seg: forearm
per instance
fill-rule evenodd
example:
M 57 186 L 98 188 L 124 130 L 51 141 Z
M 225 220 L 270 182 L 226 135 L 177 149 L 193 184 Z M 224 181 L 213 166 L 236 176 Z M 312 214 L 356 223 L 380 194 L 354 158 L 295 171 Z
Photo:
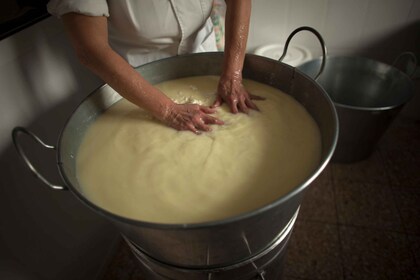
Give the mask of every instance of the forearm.
M 228 105 L 232 113 L 237 113 L 239 112 L 248 113 L 250 109 L 258 110 L 257 105 L 251 100 L 261 100 L 261 98 L 251 94 L 246 90 L 242 84 L 242 72 L 243 68 L 249 29 L 251 10 L 251 0 L 226 0 L 227 8 L 226 13 L 225 36 L 225 46 L 223 68 L 218 87 L 218 97 L 213 105 L 215 107 L 219 106 L 225 101 Z
M 225 35 L 225 46 L 224 63 L 222 76 L 229 77 L 241 77 L 242 70 L 246 51 L 246 47 L 248 36 L 251 11 L 251 0 L 226 0 L 227 8 L 226 12 Z
M 126 99 L 150 112 L 156 117 L 161 120 L 165 119 L 169 106 L 173 105 L 172 101 L 149 83 L 109 46 L 108 40 L 107 21 L 106 17 L 92 17 L 71 13 L 63 16 L 64 23 L 76 53 L 81 63 L 87 67 Z
M 172 102 L 171 100 L 148 82 L 120 56 L 110 48 L 102 48 L 91 52 L 87 51 L 85 55 L 79 55 L 81 62 L 88 68 L 102 79 L 126 99 L 138 106 L 148 111 L 159 119 L 163 120 Z M 86 55 L 88 58 L 82 58 Z
M 223 124 L 223 122 L 216 118 L 208 115 L 216 111 L 208 107 L 195 104 L 176 104 L 164 94 L 149 83 L 119 55 L 110 47 L 108 41 L 107 18 L 100 16 L 95 17 L 82 15 L 75 13 L 69 13 L 63 16 L 63 20 L 73 46 L 80 61 L 84 65 L 101 78 L 115 90 L 125 98 L 136 105 L 145 109 L 158 119 L 169 126 L 179 130 L 189 130 L 198 134 L 202 131 L 211 131 L 210 124 Z

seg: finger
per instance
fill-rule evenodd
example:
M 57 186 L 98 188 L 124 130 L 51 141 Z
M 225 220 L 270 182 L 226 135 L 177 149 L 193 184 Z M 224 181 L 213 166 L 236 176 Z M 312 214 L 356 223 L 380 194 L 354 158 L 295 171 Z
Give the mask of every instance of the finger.
M 200 110 L 205 113 L 208 114 L 212 114 L 216 112 L 216 109 L 214 108 L 209 107 L 205 106 L 200 106 Z
M 206 124 L 212 124 L 223 125 L 224 123 L 223 121 L 219 119 L 212 116 L 206 115 L 203 119 Z
M 247 99 L 246 98 L 245 102 L 248 108 L 250 108 L 257 111 L 260 111 L 256 104 L 251 101 L 253 100 Z
M 205 124 L 203 119 L 200 118 L 199 121 L 195 122 L 195 127 L 200 130 L 203 131 L 211 131 L 211 127 Z
M 239 112 L 238 109 L 238 100 L 235 98 L 234 98 L 230 100 L 229 105 L 229 106 L 231 110 L 231 112 L 235 114 Z
M 244 98 L 241 98 L 238 103 L 238 106 L 241 112 L 248 114 L 249 112 L 249 110 L 247 106 Z
M 223 100 L 219 94 L 216 98 L 216 99 L 212 105 L 211 104 L 211 108 L 215 108 L 221 106 L 223 104 Z
M 190 122 L 186 124 L 186 126 L 188 129 L 189 130 L 198 135 L 202 133 L 198 130 L 196 128 L 193 124 L 193 123 Z
M 202 131 L 211 131 L 211 130 L 210 126 L 207 125 L 205 120 L 207 117 L 211 117 L 208 115 L 203 113 L 199 115 L 197 114 L 192 120 L 192 122 L 195 128 Z
M 250 98 L 250 99 L 255 100 L 265 100 L 266 98 L 259 96 L 251 94 L 249 94 Z

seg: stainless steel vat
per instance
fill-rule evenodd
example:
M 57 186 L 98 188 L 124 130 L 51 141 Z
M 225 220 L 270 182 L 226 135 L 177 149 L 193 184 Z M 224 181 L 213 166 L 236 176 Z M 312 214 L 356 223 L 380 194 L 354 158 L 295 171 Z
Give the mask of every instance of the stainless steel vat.
M 120 99 L 121 97 L 106 85 L 93 92 L 79 105 L 68 120 L 61 133 L 57 145 L 57 164 L 65 185 L 61 186 L 50 186 L 56 189 L 68 189 L 84 203 L 116 224 L 124 236 L 149 256 L 171 265 L 195 268 L 207 268 L 230 265 L 247 259 L 263 251 L 270 246 L 291 220 L 299 207 L 305 188 L 315 179 L 328 163 L 336 144 L 338 127 L 336 114 L 333 104 L 323 89 L 314 81 L 292 67 L 277 61 L 254 55 L 246 55 L 243 74 L 245 79 L 252 79 L 275 87 L 292 96 L 303 105 L 316 121 L 321 131 L 322 139 L 322 159 L 315 171 L 300 184 L 287 194 L 274 202 L 254 211 L 224 220 L 199 224 L 179 224 L 173 225 L 149 223 L 130 219 L 116 215 L 96 205 L 85 197 L 76 175 L 75 160 L 79 146 L 87 128 L 101 113 Z M 201 75 L 219 75 L 222 68 L 223 53 L 201 53 L 170 58 L 145 65 L 136 69 L 152 84 L 183 77 Z M 18 137 L 22 132 L 32 134 L 21 128 L 16 128 L 13 133 L 16 146 L 19 151 Z M 39 173 L 34 172 L 48 184 Z
M 196 224 L 159 224 L 130 219 L 116 215 L 96 205 L 84 196 L 82 188 L 79 184 L 76 174 L 75 160 L 79 146 L 88 127 L 105 110 L 122 98 L 106 84 L 92 93 L 77 107 L 66 123 L 60 135 L 56 146 L 45 145 L 37 136 L 23 128 L 18 127 L 13 130 L 13 140 L 19 153 L 33 173 L 51 188 L 58 190 L 69 190 L 84 203 L 116 224 L 123 235 L 130 244 L 134 244 L 145 255 L 167 265 L 189 269 L 208 269 L 233 266 L 250 260 L 272 248 L 285 229 L 292 227 L 300 205 L 304 191 L 326 166 L 332 156 L 338 136 L 338 121 L 334 106 L 327 94 L 316 82 L 289 65 L 263 57 L 254 55 L 246 55 L 243 70 L 243 77 L 275 87 L 292 96 L 307 109 L 320 128 L 322 141 L 322 156 L 319 165 L 303 182 L 285 195 L 256 210 L 223 220 Z M 137 70 L 145 79 L 154 84 L 177 78 L 204 75 L 220 75 L 223 63 L 223 53 L 200 53 L 173 57 L 141 66 Z M 61 186 L 52 184 L 39 173 L 26 156 L 19 143 L 19 136 L 25 133 L 47 148 L 57 149 L 57 166 L 65 184 Z M 318 32 L 308 27 L 303 27 L 294 31 L 286 42 L 286 46 L 294 34 L 301 30 L 315 31 L 323 46 L 323 53 L 327 52 Z
M 231 265 L 213 268 L 193 269 L 172 266 L 161 262 L 149 256 L 143 252 L 134 244 L 127 239 L 127 243 L 140 264 L 140 269 L 144 277 L 149 280 L 205 280 L 251 280 L 282 279 L 283 269 L 283 261 L 286 254 L 287 245 L 292 232 L 293 227 L 299 211 L 297 211 L 288 225 L 284 228 L 282 232 L 273 242 L 270 246 L 252 257 L 240 262 Z

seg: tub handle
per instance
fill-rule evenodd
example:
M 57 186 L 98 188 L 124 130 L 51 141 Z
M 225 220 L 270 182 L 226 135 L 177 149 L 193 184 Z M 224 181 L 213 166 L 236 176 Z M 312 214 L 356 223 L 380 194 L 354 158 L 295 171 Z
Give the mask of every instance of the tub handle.
M 407 73 L 404 71 L 410 78 L 414 78 L 413 77 L 417 69 L 417 67 L 418 63 L 417 58 L 415 54 L 411 52 L 403 52 L 397 56 L 394 61 L 392 65 L 394 67 L 396 67 L 397 64 L 401 58 L 405 56 L 409 56 L 411 57 L 413 62 L 414 62 L 414 68 L 412 72 L 411 73 Z
M 320 69 L 318 73 L 313 80 L 317 80 L 318 78 L 322 73 L 324 69 L 326 61 L 327 51 L 324 40 L 320 33 L 315 29 L 311 27 L 306 26 L 302 26 L 294 30 L 288 37 L 286 41 L 282 56 L 277 60 L 281 62 L 284 58 L 286 56 L 289 44 L 293 36 L 297 33 L 304 30 L 308 31 L 314 34 L 318 39 L 321 45 L 322 51 L 322 61 Z
M 45 184 L 52 189 L 57 190 L 65 190 L 69 189 L 65 186 L 55 185 L 51 183 L 41 175 L 38 171 L 33 165 L 26 155 L 23 149 L 18 140 L 19 140 L 19 135 L 24 134 L 28 135 L 29 136 L 44 147 L 44 148 L 56 150 L 55 146 L 45 144 L 40 138 L 33 133 L 22 127 L 15 127 L 12 132 L 12 137 L 14 145 L 19 155 L 27 166 L 35 176 Z
M 266 271 L 260 271 L 262 272 L 258 272 L 258 274 L 256 280 L 266 280 L 265 276 L 264 278 L 265 272 Z

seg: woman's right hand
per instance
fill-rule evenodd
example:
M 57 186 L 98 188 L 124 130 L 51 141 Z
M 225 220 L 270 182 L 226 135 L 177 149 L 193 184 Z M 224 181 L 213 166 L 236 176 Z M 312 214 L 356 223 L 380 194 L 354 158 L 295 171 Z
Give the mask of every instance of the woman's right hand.
M 196 134 L 201 134 L 202 131 L 211 131 L 210 125 L 215 124 L 223 126 L 224 122 L 215 117 L 209 115 L 216 112 L 216 109 L 196 104 L 179 104 L 173 103 L 168 109 L 164 116 L 162 120 L 165 123 L 169 126 L 178 130 L 188 130 L 193 132 Z

